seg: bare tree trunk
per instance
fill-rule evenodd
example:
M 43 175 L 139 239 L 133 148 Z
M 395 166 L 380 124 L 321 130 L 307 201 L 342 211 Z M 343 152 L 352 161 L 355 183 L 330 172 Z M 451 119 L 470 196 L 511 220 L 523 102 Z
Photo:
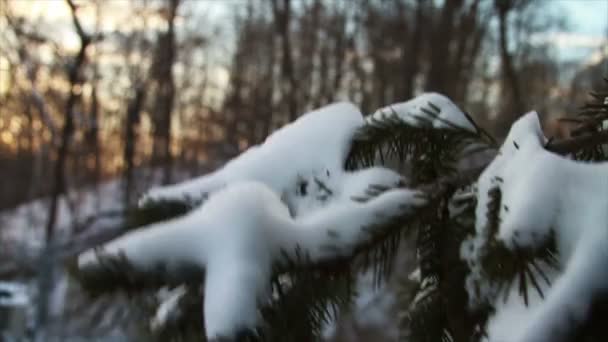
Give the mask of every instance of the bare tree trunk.
M 96 190 L 101 180 L 101 151 L 99 137 L 99 108 L 100 108 L 97 90 L 98 86 L 98 82 L 100 77 L 98 64 L 97 63 L 93 65 L 93 80 L 91 96 L 90 111 L 90 142 L 94 159 L 93 179 Z M 101 3 L 97 0 L 95 3 L 95 13 L 96 18 L 95 23 L 95 34 L 100 35 L 101 19 Z M 97 59 L 97 52 L 93 58 Z
M 261 136 L 259 142 L 263 141 L 266 137 L 272 133 L 272 126 L 274 114 L 274 102 L 273 100 L 275 88 L 274 70 L 275 60 L 275 48 L 276 44 L 274 35 L 270 34 L 268 37 L 268 48 L 270 52 L 268 63 L 266 67 L 266 83 L 267 83 L 265 87 L 266 91 L 266 105 L 264 109 L 266 110 L 265 117 L 262 122 Z
M 465 55 L 459 77 L 461 85 L 455 89 L 455 98 L 458 99 L 466 103 L 468 91 L 471 81 L 475 76 L 474 71 L 476 62 L 479 56 L 484 38 L 488 29 L 489 21 L 492 15 L 488 15 L 484 18 L 480 18 L 475 28 L 471 33 L 471 37 L 468 49 Z
M 451 97 L 454 102 L 459 103 L 463 103 L 466 96 L 466 87 L 463 82 L 463 78 L 466 77 L 466 72 L 465 63 L 467 63 L 467 58 L 473 47 L 472 46 L 475 42 L 476 37 L 475 32 L 477 28 L 477 23 L 479 0 L 474 0 L 470 5 L 466 11 L 462 11 L 459 20 L 459 24 L 457 28 L 456 52 L 450 62 L 450 77 L 453 81 L 449 84 Z
M 329 66 L 329 47 L 327 42 L 321 42 L 321 45 L 319 57 L 320 58 L 318 71 L 319 75 L 319 83 L 318 92 L 315 96 L 314 105 L 315 108 L 319 107 L 326 102 L 325 98 L 330 91 L 329 88 L 328 76 Z
M 153 69 L 152 71 L 156 86 L 156 94 L 154 116 L 154 134 L 153 161 L 162 165 L 162 183 L 167 184 L 171 182 L 172 174 L 171 133 L 171 116 L 173 108 L 175 95 L 175 84 L 172 71 L 176 57 L 175 34 L 174 23 L 180 1 L 178 0 L 167 0 L 168 4 L 167 31 L 163 33 L 159 36 Z
M 40 258 L 39 287 L 39 303 L 37 315 L 37 322 L 38 340 L 44 340 L 45 338 L 48 315 L 49 296 L 53 289 L 54 267 L 54 234 L 57 218 L 57 209 L 60 197 L 65 191 L 66 178 L 64 173 L 69 151 L 69 146 L 74 130 L 74 108 L 80 95 L 80 90 L 77 90 L 82 82 L 81 75 L 81 70 L 86 58 L 86 50 L 91 41 L 91 37 L 84 32 L 76 13 L 77 8 L 71 0 L 65 0 L 70 8 L 74 26 L 80 39 L 80 48 L 73 63 L 68 69 L 70 87 L 70 91 L 65 110 L 65 118 L 59 147 L 57 153 L 57 160 L 54 167 L 54 178 L 46 230 L 46 244 Z
M 413 97 L 415 84 L 416 75 L 419 70 L 419 61 L 422 48 L 423 27 L 425 8 L 428 4 L 428 0 L 417 0 L 415 22 L 411 40 L 405 40 L 406 43 L 403 50 L 403 62 L 405 66 L 405 70 L 403 82 L 403 94 L 398 95 L 397 99 L 407 100 Z
M 332 86 L 328 91 L 327 94 L 326 102 L 331 102 L 335 101 L 336 93 L 340 90 L 343 74 L 343 67 L 345 60 L 347 45 L 349 37 L 346 36 L 346 18 L 336 12 L 339 11 L 336 9 L 335 17 L 333 18 L 335 27 L 332 33 L 335 39 L 334 43 L 334 76 Z
M 125 207 L 129 207 L 133 203 L 134 183 L 134 162 L 136 133 L 136 127 L 139 122 L 141 110 L 143 106 L 145 93 L 143 84 L 139 84 L 135 86 L 135 92 L 134 96 L 129 103 L 127 111 L 127 120 L 125 130 L 125 142 L 123 154 L 124 164 L 125 165 L 123 177 L 124 185 L 124 190 L 123 199 Z
M 89 134 L 89 144 L 91 147 L 91 151 L 93 154 L 94 161 L 93 172 L 93 178 L 94 186 L 97 187 L 101 179 L 100 143 L 99 142 L 99 105 L 97 91 L 97 84 L 96 80 L 92 87 L 90 109 L 90 126 L 88 136 Z
M 507 27 L 508 13 L 513 7 L 513 1 L 509 0 L 495 0 L 494 5 L 498 12 L 499 20 L 500 51 L 502 63 L 504 81 L 507 84 L 511 91 L 513 110 L 517 113 L 523 114 L 524 107 L 521 95 L 521 92 L 518 80 L 514 67 L 512 57 L 508 50 L 508 36 Z
M 52 239 L 56 222 L 57 208 L 60 195 L 65 191 L 65 176 L 64 172 L 68 154 L 70 141 L 74 131 L 74 107 L 81 93 L 77 89 L 82 82 L 80 72 L 86 57 L 86 50 L 92 39 L 84 32 L 76 15 L 76 8 L 71 0 L 67 0 L 72 12 L 73 21 L 80 39 L 81 47 L 73 63 L 69 69 L 69 73 L 70 93 L 65 108 L 65 118 L 61 136 L 60 144 L 57 153 L 57 160 L 54 167 L 54 177 L 53 188 L 51 194 L 51 203 L 49 209 L 49 214 L 46 226 L 46 236 L 48 242 Z
M 447 61 L 450 61 L 450 45 L 452 41 L 453 35 L 454 18 L 457 11 L 462 5 L 463 0 L 450 0 L 444 2 L 441 12 L 440 20 L 434 31 L 430 54 L 431 54 L 431 63 L 426 86 L 426 91 L 436 91 L 445 93 L 449 88 L 448 84 L 449 76 L 449 70 Z
M 299 56 L 307 56 L 302 59 L 300 68 L 298 74 L 298 88 L 300 91 L 299 102 L 300 100 L 301 110 L 306 110 L 305 106 L 311 105 L 314 85 L 313 77 L 315 66 L 315 57 L 317 53 L 319 44 L 319 37 L 320 19 L 322 8 L 321 0 L 314 0 L 310 6 L 305 8 L 303 16 L 301 19 L 301 43 L 299 47 Z
M 291 0 L 282 0 L 282 5 L 279 6 L 278 0 L 272 0 L 272 4 L 276 30 L 281 38 L 282 58 L 281 66 L 283 85 L 282 89 L 283 91 L 282 96 L 284 101 L 287 101 L 289 117 L 290 121 L 296 120 L 298 113 L 296 89 L 297 91 L 290 36 L 291 4 Z

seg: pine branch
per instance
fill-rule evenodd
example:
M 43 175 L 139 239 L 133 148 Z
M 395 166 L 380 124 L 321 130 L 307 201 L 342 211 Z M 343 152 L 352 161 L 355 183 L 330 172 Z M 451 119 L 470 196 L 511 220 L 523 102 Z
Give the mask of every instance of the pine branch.
M 603 130 L 596 133 L 587 133 L 574 137 L 565 139 L 560 141 L 552 142 L 548 149 L 556 153 L 560 154 L 564 154 L 574 153 L 590 148 L 596 148 L 596 147 L 604 144 L 608 144 L 608 131 Z
M 481 143 L 488 146 L 492 143 L 485 140 L 482 135 L 478 134 L 439 118 L 440 109 L 431 103 L 428 108 L 421 109 L 427 113 L 427 117 L 411 115 L 418 123 L 413 124 L 402 119 L 395 113 L 387 113 L 379 117 L 368 118 L 367 123 L 355 133 L 349 154 L 345 164 L 346 168 L 352 170 L 379 164 L 384 164 L 391 159 L 402 163 L 407 161 L 416 172 L 411 181 L 414 185 L 432 181 L 439 174 L 451 173 L 455 171 L 454 164 L 462 155 L 464 148 L 474 143 Z M 447 128 L 436 128 L 432 126 L 432 120 L 441 120 Z
M 571 132 L 573 139 L 579 142 L 573 144 L 571 152 L 575 155 L 576 159 L 588 161 L 603 161 L 608 160 L 608 152 L 606 148 L 608 141 L 605 124 L 608 119 L 608 91 L 602 92 L 590 93 L 593 99 L 582 107 L 578 114 L 575 118 L 569 119 L 578 125 Z M 607 87 L 608 85 L 608 80 L 605 79 Z
M 304 253 L 296 253 L 295 258 L 290 258 L 286 252 L 282 261 L 275 266 L 273 287 L 274 286 L 275 297 L 270 305 L 264 305 L 262 309 L 265 323 L 258 332 L 261 339 L 268 341 L 277 340 L 284 341 L 287 332 L 299 336 L 306 334 L 317 337 L 325 323 L 335 317 L 338 309 L 344 307 L 352 301 L 354 294 L 351 288 L 359 268 L 359 255 L 381 240 L 386 232 L 402 228 L 406 216 L 393 218 L 386 223 L 363 228 L 373 235 L 368 244 L 358 247 L 353 254 L 342 258 L 316 262 Z M 139 270 L 132 266 L 124 256 L 104 255 L 101 251 L 96 258 L 102 261 L 97 267 L 86 269 L 75 274 L 83 285 L 93 294 L 114 290 L 122 290 L 132 293 L 148 288 L 155 288 L 166 285 L 185 283 L 190 284 L 201 284 L 204 270 L 193 268 L 170 269 L 161 264 L 146 271 Z M 285 334 L 278 334 L 277 331 L 281 331 Z M 300 310 L 293 310 L 294 306 Z

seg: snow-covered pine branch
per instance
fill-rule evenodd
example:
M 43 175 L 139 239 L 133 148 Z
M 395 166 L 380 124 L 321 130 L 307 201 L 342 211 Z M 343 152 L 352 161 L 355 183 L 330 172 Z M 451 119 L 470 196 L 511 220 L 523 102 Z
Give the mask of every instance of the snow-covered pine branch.
M 117 255 L 121 253 L 135 269 L 152 272 L 160 265 L 164 265 L 169 273 L 178 270 L 181 265 L 191 265 L 205 271 L 205 325 L 208 338 L 233 337 L 242 330 L 254 330 L 259 323 L 257 315 L 258 303 L 268 302 L 272 265 L 281 264 L 285 254 L 295 260 L 297 251 L 307 256 L 305 262 L 315 263 L 349 256 L 354 250 L 376 232 L 369 228 L 397 218 L 407 218 L 417 206 L 424 204 L 425 200 L 421 194 L 407 189 L 390 190 L 367 202 L 337 203 L 300 219 L 294 220 L 278 196 L 263 184 L 256 182 L 239 182 L 213 194 L 206 203 L 186 216 L 135 231 L 104 246 L 102 255 Z M 79 257 L 79 268 L 84 269 L 100 265 L 99 254 L 94 250 Z
M 349 303 L 354 275 L 360 268 L 355 261 L 371 255 L 367 263 L 386 272 L 388 260 L 401 232 L 415 228 L 418 234 L 419 292 L 413 298 L 406 316 L 411 340 L 435 338 L 449 340 L 478 339 L 489 329 L 490 341 L 501 340 L 501 326 L 514 312 L 496 300 L 496 294 L 518 289 L 525 303 L 533 303 L 517 341 L 557 340 L 587 318 L 596 298 L 604 293 L 606 275 L 597 271 L 606 256 L 605 233 L 606 218 L 600 208 L 605 207 L 606 165 L 580 164 L 548 151 L 576 153 L 581 147 L 593 149 L 605 139 L 586 135 L 563 141 L 546 141 L 534 112 L 517 121 L 496 157 L 479 178 L 476 198 L 466 189 L 456 190 L 474 181 L 483 168 L 455 169 L 467 151 L 491 147 L 493 140 L 444 96 L 428 93 L 410 101 L 384 108 L 364 119 L 352 104 L 334 104 L 307 114 L 271 135 L 262 145 L 251 148 L 216 172 L 180 184 L 151 190 L 141 201 L 142 206 L 128 223 L 146 222 L 145 226 L 79 257 L 79 273 L 84 284 L 102 292 L 123 286 L 132 291 L 167 284 L 205 284 L 204 296 L 194 287 L 177 287 L 158 309 L 151 325 L 160 330 L 166 322 L 191 315 L 193 299 L 204 302 L 206 335 L 211 338 L 248 336 L 266 341 L 318 336 L 320 325 L 336 316 L 336 309 Z M 553 266 L 557 250 L 565 273 L 557 278 Z M 485 327 L 489 311 L 473 309 L 480 303 L 498 310 Z M 541 296 L 548 292 L 547 300 L 539 305 L 537 296 L 528 297 L 528 287 L 534 287 Z M 376 164 L 395 166 L 397 159 L 399 172 L 408 172 L 410 179 Z M 459 259 L 460 253 L 472 271 L 465 283 L 466 267 Z M 587 194 L 593 197 L 592 205 L 580 205 Z M 544 278 L 546 284 L 538 284 L 536 277 Z M 460 246 L 470 232 L 475 235 Z
M 258 310 L 272 301 L 271 282 L 277 270 L 289 271 L 295 264 L 309 269 L 342 259 L 351 260 L 356 251 L 370 244 L 387 230 L 402 225 L 417 209 L 427 203 L 426 196 L 421 192 L 404 188 L 405 180 L 398 174 L 388 169 L 376 167 L 346 171 L 343 167 L 351 150 L 351 141 L 358 130 L 365 129 L 366 124 L 360 112 L 351 104 L 341 103 L 328 106 L 307 114 L 268 137 L 264 144 L 251 148 L 216 172 L 181 184 L 151 190 L 141 201 L 141 206 L 160 201 L 186 201 L 196 207 L 186 215 L 143 227 L 97 249 L 86 252 L 79 257 L 79 270 L 85 282 L 87 277 L 96 282 L 105 276 L 115 280 L 121 261 L 126 265 L 122 270 L 126 278 L 157 277 L 185 281 L 193 273 L 205 274 L 205 329 L 208 338 L 235 337 L 241 333 L 254 331 L 261 323 Z M 461 122 L 464 116 L 447 98 L 437 94 L 426 94 L 409 102 L 411 113 L 399 104 L 401 119 L 409 126 L 428 129 L 426 122 Z M 140 279 L 130 285 L 145 286 L 147 282 Z M 186 265 L 189 273 L 180 279 L 180 273 Z M 412 122 L 407 115 L 420 118 Z M 444 130 L 456 127 L 438 127 Z
M 355 132 L 346 164 L 347 169 L 354 169 L 378 164 L 387 165 L 407 175 L 410 183 L 417 185 L 434 181 L 438 177 L 452 174 L 458 161 L 466 154 L 489 148 L 493 145 L 492 139 L 488 139 L 489 135 L 475 124 L 473 120 L 446 97 L 435 93 L 425 93 L 411 100 L 381 108 L 365 118 L 366 124 Z M 477 151 L 471 151 L 470 147 L 476 147 Z
M 577 328 L 587 320 L 594 301 L 608 292 L 608 273 L 605 266 L 608 261 L 608 169 L 608 163 L 591 164 L 574 161 L 547 151 L 544 147 L 547 140 L 542 133 L 537 114 L 532 112 L 525 115 L 514 124 L 498 155 L 482 174 L 478 183 L 478 200 L 476 214 L 476 239 L 466 242 L 462 250 L 465 258 L 472 259 L 474 267 L 468 287 L 471 298 L 488 297 L 496 290 L 492 285 L 492 279 L 483 279 L 485 271 L 476 258 L 488 248 L 487 244 L 493 237 L 501 245 L 514 252 L 539 249 L 555 236 L 561 271 L 548 290 L 546 285 L 541 286 L 547 293 L 543 302 L 538 300 L 527 310 L 521 310 L 517 319 L 518 331 L 499 329 L 500 324 L 515 324 L 508 320 L 509 310 L 498 302 L 492 303 L 507 313 L 499 311 L 490 322 L 490 341 L 501 341 L 505 340 L 521 342 L 554 341 L 571 341 Z M 488 209 L 492 190 L 497 188 L 501 195 L 501 205 L 497 209 L 497 230 L 491 232 L 485 231 L 490 225 L 487 218 L 492 216 Z M 546 264 L 540 263 L 520 279 L 519 286 L 526 286 L 525 279 L 531 284 L 533 278 L 546 271 Z
M 535 114 L 529 114 L 515 124 L 497 156 L 481 176 L 478 186 L 477 210 L 473 215 L 470 195 L 454 194 L 454 189 L 469 184 L 482 169 L 475 168 L 455 173 L 453 165 L 460 160 L 449 153 L 461 153 L 473 145 L 487 146 L 493 140 L 446 98 L 437 94 L 426 94 L 418 98 L 379 110 L 364 120 L 354 106 L 345 103 L 329 106 L 308 114 L 270 136 L 263 145 L 253 147 L 216 172 L 185 183 L 150 191 L 143 199 L 141 213 L 155 216 L 150 222 L 171 214 L 154 208 L 155 203 L 170 203 L 177 215 L 192 210 L 186 215 L 147 226 L 80 256 L 80 274 L 106 291 L 113 287 L 97 284 L 105 279 L 131 281 L 132 291 L 149 285 L 206 280 L 205 299 L 207 336 L 243 336 L 238 333 L 257 331 L 257 339 L 283 339 L 290 331 L 275 328 L 296 326 L 287 316 L 305 317 L 305 324 L 296 325 L 313 337 L 320 324 L 334 316 L 327 308 L 345 304 L 352 294 L 339 293 L 352 282 L 352 266 L 326 268 L 340 260 L 351 260 L 379 240 L 386 245 L 390 238 L 384 231 L 403 231 L 403 218 L 422 220 L 417 225 L 419 237 L 420 291 L 410 306 L 409 324 L 421 332 L 438 327 L 443 339 L 461 338 L 473 332 L 477 338 L 483 335 L 485 320 L 480 316 L 446 317 L 455 305 L 468 312 L 457 287 L 445 285 L 463 280 L 458 267 L 454 271 L 441 260 L 459 251 L 450 247 L 473 224 L 475 236 L 459 249 L 473 271 L 466 282 L 471 303 L 492 301 L 497 291 L 509 293 L 514 276 L 519 277 L 519 292 L 528 304 L 527 288 L 533 286 L 541 296 L 548 290 L 549 279 L 556 275 L 547 268 L 556 261 L 553 252 L 559 251 L 564 273 L 549 290 L 546 302 L 533 306 L 529 327 L 521 331 L 520 341 L 555 340 L 555 332 L 570 333 L 576 324 L 584 321 L 597 295 L 605 290 L 604 275 L 588 278 L 594 264 L 602 263 L 606 248 L 598 240 L 605 237 L 598 227 L 606 221 L 599 208 L 604 204 L 605 166 L 580 164 L 547 151 L 576 153 L 581 147 L 590 148 L 606 140 L 586 134 L 571 140 L 546 143 Z M 419 175 L 406 180 L 391 170 L 369 166 L 392 164 L 388 159 L 399 159 L 410 171 L 430 175 L 430 185 Z M 510 312 L 499 303 L 491 303 L 498 312 L 489 322 L 491 341 L 501 336 L 497 328 Z M 159 306 L 155 327 L 168 319 L 167 308 L 179 305 L 179 298 Z M 575 200 L 594 190 L 597 205 L 581 207 Z M 448 216 L 430 217 L 424 207 L 447 207 Z M 227 313 L 221 310 L 230 300 L 217 300 L 216 292 L 235 295 Z M 404 184 L 419 184 L 424 193 L 402 188 Z M 179 297 L 198 297 L 195 293 L 179 290 Z M 256 328 L 263 323 L 270 324 L 271 334 Z M 475 318 L 459 329 L 457 320 Z M 576 180 L 583 177 L 586 190 L 577 187 Z M 566 227 L 586 226 L 575 234 Z M 451 238 L 440 232 L 449 226 Z M 535 277 L 545 278 L 547 284 L 539 284 Z M 564 181 L 565 186 L 555 187 L 556 180 Z M 209 267 L 227 263 L 236 267 Z M 449 249 L 437 254 L 438 245 Z M 274 314 L 262 309 L 275 307 Z M 464 207 L 456 204 L 462 196 Z M 250 313 L 237 317 L 236 311 Z

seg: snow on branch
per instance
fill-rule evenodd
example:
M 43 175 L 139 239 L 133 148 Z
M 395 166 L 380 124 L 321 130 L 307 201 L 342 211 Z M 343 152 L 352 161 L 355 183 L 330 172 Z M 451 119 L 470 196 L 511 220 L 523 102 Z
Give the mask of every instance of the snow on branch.
M 305 255 L 303 262 L 315 263 L 349 256 L 358 247 L 379 231 L 371 228 L 398 218 L 404 219 L 411 215 L 415 208 L 424 204 L 425 200 L 421 193 L 401 188 L 389 190 L 364 203 L 353 201 L 333 204 L 301 219 L 293 219 L 280 198 L 268 187 L 258 182 L 239 182 L 213 194 L 205 204 L 185 216 L 139 229 L 107 244 L 99 251 L 89 251 L 79 257 L 79 269 L 86 271 L 103 266 L 103 255 L 122 256 L 135 270 L 151 273 L 161 267 L 168 273 L 176 271 L 183 265 L 192 265 L 205 272 L 205 325 L 208 338 L 232 337 L 241 330 L 253 330 L 258 324 L 257 312 L 259 304 L 269 300 L 268 292 L 273 265 L 282 264 L 286 257 L 296 261 L 299 253 Z
M 401 120 L 411 126 L 418 127 L 428 125 L 437 129 L 464 129 L 473 133 L 479 133 L 480 129 L 468 114 L 462 111 L 447 97 L 437 93 L 425 93 L 409 101 L 390 105 L 379 109 L 366 119 L 369 123 L 387 116 L 395 115 Z
M 347 170 L 379 164 L 385 165 L 391 161 L 410 170 L 409 178 L 411 185 L 431 182 L 438 177 L 454 173 L 457 161 L 465 154 L 478 152 L 492 147 L 495 143 L 482 129 L 478 128 L 471 118 L 459 109 L 445 96 L 434 93 L 426 93 L 409 101 L 385 107 L 366 117 L 366 123 L 356 131 L 353 137 L 351 149 L 346 162 Z M 475 149 L 465 150 L 476 145 Z
M 85 285 L 101 290 L 110 288 L 103 279 L 111 279 L 117 283 L 126 278 L 127 287 L 133 290 L 168 281 L 187 282 L 190 275 L 197 274 L 205 278 L 204 311 L 207 338 L 233 337 L 247 331 L 253 331 L 261 324 L 258 311 L 272 302 L 271 281 L 279 274 L 298 268 L 313 270 L 341 260 L 351 260 L 356 253 L 396 227 L 402 227 L 418 208 L 426 204 L 427 198 L 422 192 L 404 188 L 405 180 L 398 174 L 385 168 L 375 167 L 346 172 L 343 166 L 348 155 L 354 132 L 365 123 L 361 114 L 352 104 L 338 103 L 309 113 L 268 137 L 263 145 L 253 147 L 216 172 L 185 183 L 151 190 L 142 201 L 142 206 L 160 201 L 186 201 L 192 204 L 192 210 L 187 214 L 140 228 L 97 249 L 82 254 L 78 259 L 79 275 Z M 292 278 L 292 285 L 285 287 L 292 292 L 297 288 L 296 278 Z
M 249 180 L 262 182 L 279 194 L 286 193 L 290 196 L 306 196 L 306 194 L 295 194 L 298 183 L 305 191 L 310 183 L 310 187 L 315 186 L 314 178 L 329 179 L 337 179 L 349 149 L 353 132 L 364 123 L 363 117 L 358 108 L 349 103 L 336 103 L 306 114 L 272 134 L 260 146 L 253 146 L 215 172 L 176 185 L 152 189 L 142 197 L 140 203 L 143 207 L 147 203 L 162 200 L 184 200 L 197 202 L 209 194 L 235 181 Z
M 511 251 L 540 249 L 555 238 L 562 273 L 549 289 L 545 299 L 527 312 L 527 322 L 512 340 L 519 342 L 550 341 L 567 341 L 579 325 L 583 324 L 587 318 L 594 300 L 608 291 L 608 272 L 605 265 L 608 260 L 608 210 L 608 163 L 591 164 L 576 162 L 545 150 L 546 139 L 542 133 L 537 114 L 531 111 L 514 124 L 498 155 L 482 174 L 478 183 L 478 200 L 475 225 L 477 237 L 463 245 L 462 252 L 464 257 L 474 262 L 484 248 L 497 248 L 499 245 L 487 246 L 489 236 L 499 242 L 501 247 Z M 541 274 L 547 267 L 540 263 L 527 273 L 530 279 Z M 472 298 L 480 298 L 479 286 L 472 286 L 475 282 L 469 282 L 469 293 Z M 474 267 L 472 277 L 483 276 L 483 268 Z M 486 287 L 486 296 L 491 295 L 492 287 Z M 490 332 L 490 340 L 499 339 Z M 540 291 L 541 285 L 531 284 Z

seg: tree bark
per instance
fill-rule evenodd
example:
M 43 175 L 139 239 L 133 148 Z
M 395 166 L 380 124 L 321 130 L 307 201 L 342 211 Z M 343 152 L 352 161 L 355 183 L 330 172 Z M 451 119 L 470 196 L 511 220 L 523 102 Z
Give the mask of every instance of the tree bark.
M 450 62 L 450 75 L 453 80 L 450 84 L 451 88 L 450 91 L 452 100 L 457 103 L 464 103 L 466 95 L 466 87 L 464 81 L 468 73 L 466 66 L 470 56 L 474 61 L 475 57 L 468 54 L 477 52 L 474 48 L 477 35 L 475 34 L 478 29 L 478 14 L 479 0 L 474 0 L 470 5 L 466 11 L 462 11 L 459 21 L 455 55 L 453 57 Z
M 451 96 L 445 92 L 449 90 L 449 70 L 447 61 L 450 61 L 450 45 L 452 41 L 454 29 L 454 18 L 457 11 L 462 5 L 463 0 L 449 0 L 444 2 L 442 9 L 439 23 L 435 29 L 431 46 L 431 63 L 426 84 L 426 90 L 441 92 L 449 96 Z
M 54 168 L 54 178 L 47 222 L 45 231 L 46 235 L 46 243 L 39 260 L 38 288 L 39 292 L 37 318 L 36 340 L 45 340 L 46 324 L 48 319 L 49 303 L 49 296 L 53 289 L 53 283 L 55 262 L 54 243 L 54 235 L 57 218 L 57 208 L 61 194 L 65 193 L 66 187 L 65 171 L 69 150 L 70 141 L 74 132 L 74 108 L 80 95 L 81 75 L 81 70 L 86 58 L 86 50 L 91 41 L 91 37 L 85 33 L 76 14 L 77 9 L 72 0 L 65 0 L 70 8 L 74 26 L 80 39 L 80 48 L 74 60 L 73 64 L 69 66 L 68 72 L 70 88 L 70 92 L 65 107 L 65 116 L 60 143 L 57 153 L 57 158 Z
M 281 66 L 282 79 L 283 83 L 282 90 L 282 100 L 287 103 L 289 118 L 290 122 L 294 120 L 298 117 L 298 108 L 296 90 L 296 80 L 295 76 L 290 35 L 291 7 L 291 0 L 282 0 L 282 6 L 279 5 L 279 0 L 272 0 L 272 5 L 274 16 L 276 32 L 281 38 L 282 59 Z
M 513 63 L 513 59 L 508 49 L 508 36 L 507 27 L 508 13 L 513 7 L 513 0 L 495 0 L 494 4 L 499 16 L 499 39 L 503 73 L 503 79 L 505 83 L 510 89 L 512 98 L 513 110 L 517 113 L 523 114 L 524 108 L 519 84 Z
M 152 73 L 155 81 L 156 95 L 154 109 L 154 132 L 153 163 L 161 165 L 162 171 L 162 184 L 168 184 L 171 182 L 172 172 L 171 137 L 172 112 L 174 104 L 175 92 L 175 84 L 172 72 L 176 57 L 175 32 L 174 23 L 180 1 L 178 0 L 168 0 L 167 17 L 167 31 L 159 35 Z
M 127 120 L 125 130 L 125 142 L 123 154 L 124 166 L 125 164 L 123 177 L 124 187 L 123 200 L 125 207 L 129 207 L 133 203 L 134 183 L 134 163 L 136 132 L 136 127 L 139 122 L 141 110 L 143 106 L 145 93 L 143 84 L 138 84 L 135 88 L 135 94 L 128 106 L 127 115 Z
M 415 22 L 411 40 L 404 40 L 405 44 L 403 48 L 403 52 L 402 56 L 404 65 L 403 92 L 402 94 L 398 94 L 397 98 L 403 100 L 407 100 L 412 98 L 414 93 L 415 81 L 416 76 L 419 69 L 419 60 L 422 48 L 423 24 L 425 11 L 428 1 L 426 0 L 417 0 Z
M 97 91 L 97 86 L 95 83 L 92 88 L 90 108 L 90 126 L 88 134 L 89 136 L 89 144 L 94 157 L 93 178 L 94 185 L 97 186 L 101 179 L 101 168 L 100 153 L 101 155 L 99 140 L 99 105 Z
M 86 50 L 92 39 L 84 32 L 76 15 L 76 8 L 71 0 L 67 0 L 72 12 L 72 16 L 74 24 L 80 39 L 80 48 L 73 63 L 70 67 L 68 72 L 69 74 L 70 92 L 65 108 L 65 118 L 62 130 L 60 144 L 57 153 L 57 160 L 54 167 L 54 179 L 49 210 L 49 214 L 46 226 L 46 236 L 47 242 L 51 240 L 53 236 L 57 217 L 57 208 L 60 196 L 65 190 L 65 176 L 64 172 L 69 150 L 70 141 L 74 131 L 74 108 L 80 93 L 78 89 L 81 83 L 80 74 L 82 66 L 85 62 L 86 56 Z

